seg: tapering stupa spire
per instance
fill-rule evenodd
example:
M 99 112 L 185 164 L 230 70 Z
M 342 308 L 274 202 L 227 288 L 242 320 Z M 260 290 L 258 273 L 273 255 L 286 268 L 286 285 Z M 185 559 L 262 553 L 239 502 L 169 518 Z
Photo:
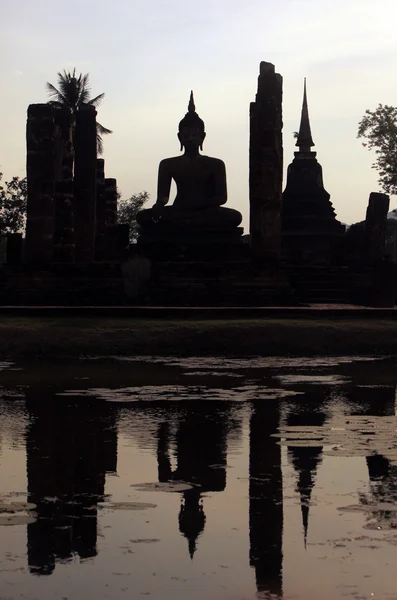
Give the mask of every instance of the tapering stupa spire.
M 295 155 L 311 153 L 311 148 L 314 144 L 312 137 L 309 118 L 308 109 L 307 99 L 306 84 L 306 77 L 304 80 L 304 91 L 300 126 L 296 144 L 299 148 L 299 153 L 295 153 Z

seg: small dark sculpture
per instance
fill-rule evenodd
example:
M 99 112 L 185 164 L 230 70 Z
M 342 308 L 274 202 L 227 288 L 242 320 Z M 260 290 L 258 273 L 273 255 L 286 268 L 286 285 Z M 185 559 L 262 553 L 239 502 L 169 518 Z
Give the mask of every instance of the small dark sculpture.
M 242 216 L 237 210 L 221 207 L 227 200 L 226 173 L 224 161 L 199 154 L 206 136 L 204 124 L 195 111 L 193 92 L 191 92 L 188 112 L 179 124 L 178 138 L 182 147 L 185 151 L 183 155 L 162 160 L 159 165 L 157 201 L 151 209 L 145 209 L 138 213 L 137 218 L 138 223 L 146 230 L 159 231 L 228 231 L 236 228 L 241 222 Z M 172 206 L 166 206 L 169 199 L 172 178 L 177 184 L 177 194 Z

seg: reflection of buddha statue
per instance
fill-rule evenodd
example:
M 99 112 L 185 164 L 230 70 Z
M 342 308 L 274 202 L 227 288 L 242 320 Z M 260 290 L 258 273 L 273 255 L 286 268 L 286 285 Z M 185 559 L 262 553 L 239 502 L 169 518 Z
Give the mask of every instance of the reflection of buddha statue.
M 195 108 L 192 91 L 189 104 L 188 112 L 179 124 L 178 138 L 185 153 L 181 156 L 165 159 L 160 162 L 158 177 L 158 193 L 156 202 L 152 208 L 140 211 L 137 216 L 137 220 L 142 230 L 151 233 L 170 232 L 241 231 L 236 229 L 243 218 L 237 210 L 221 207 L 227 202 L 226 173 L 223 161 L 203 155 L 199 153 L 205 138 L 204 123 L 195 112 Z M 177 192 L 173 205 L 167 206 L 169 199 L 172 178 L 176 182 Z

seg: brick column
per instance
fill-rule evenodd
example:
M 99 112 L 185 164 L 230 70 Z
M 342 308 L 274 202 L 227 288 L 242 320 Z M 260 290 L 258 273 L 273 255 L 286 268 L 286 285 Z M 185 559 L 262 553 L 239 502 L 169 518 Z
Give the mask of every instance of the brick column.
M 249 174 L 250 221 L 251 245 L 256 262 L 262 265 L 269 264 L 277 264 L 280 255 L 281 237 L 281 220 L 280 213 L 281 209 L 283 164 L 282 131 L 282 77 L 275 72 L 274 64 L 261 62 L 258 80 L 258 89 L 255 101 L 250 104 L 250 129 Z
M 39 263 L 43 264 L 51 262 L 53 257 L 54 211 L 55 179 L 55 149 L 56 129 L 54 121 L 52 107 L 48 104 L 32 104 L 28 108 L 27 130 L 26 134 L 27 144 L 27 211 L 26 238 L 24 254 L 25 263 Z
M 55 202 L 54 225 L 54 261 L 61 262 L 74 262 L 75 256 L 74 229 L 73 198 L 74 187 L 73 182 L 73 170 L 74 154 L 72 134 L 72 120 L 71 115 L 67 112 L 59 110 L 54 112 L 55 122 L 59 132 L 56 145 Z
M 97 159 L 96 120 L 96 109 L 90 105 L 82 105 L 76 115 L 75 148 L 74 193 L 75 237 L 75 250 L 76 262 L 90 263 L 94 261 L 96 217 L 96 181 Z
M 104 159 L 97 159 L 97 189 L 96 212 L 96 226 L 95 249 L 95 259 L 99 261 L 106 260 L 106 203 L 105 188 Z
M 116 179 L 106 178 L 105 181 L 105 191 L 106 213 L 106 225 L 115 225 L 117 221 L 117 184 Z

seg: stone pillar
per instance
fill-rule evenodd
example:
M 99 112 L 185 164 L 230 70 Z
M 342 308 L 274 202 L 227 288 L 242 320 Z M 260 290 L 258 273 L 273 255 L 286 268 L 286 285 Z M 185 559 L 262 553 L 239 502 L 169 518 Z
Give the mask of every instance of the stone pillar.
M 90 105 L 82 105 L 76 115 L 75 144 L 74 189 L 75 240 L 75 252 L 76 262 L 90 263 L 94 261 L 96 208 L 96 176 L 97 164 L 96 109 Z
M 53 110 L 49 104 L 33 104 L 28 107 L 27 132 L 27 212 L 26 237 L 24 259 L 26 263 L 39 263 L 43 264 L 51 262 L 53 258 L 54 209 L 55 185 L 54 181 L 55 159 L 55 149 L 56 129 L 53 116 Z
M 389 209 L 390 200 L 387 194 L 371 192 L 366 214 L 365 227 L 365 246 L 364 250 L 366 263 L 372 264 L 381 258 L 385 242 L 387 222 L 387 216 Z
M 261 62 L 258 80 L 258 89 L 255 101 L 250 104 L 250 135 L 249 168 L 250 224 L 251 245 L 255 261 L 259 264 L 277 264 L 280 256 L 281 236 L 281 208 L 283 165 L 282 130 L 282 76 L 276 72 L 272 63 Z
M 95 259 L 99 261 L 106 260 L 106 207 L 105 184 L 104 163 L 104 159 L 97 159 L 97 190 L 96 213 L 96 226 L 95 249 Z
M 394 307 L 396 303 L 396 263 L 386 258 L 376 260 L 372 268 L 372 283 L 371 306 L 382 308 Z
M 22 233 L 11 233 L 7 234 L 6 249 L 6 260 L 7 264 L 14 265 L 21 264 L 22 260 L 23 246 L 23 240 Z
M 55 120 L 59 133 L 56 146 L 55 189 L 54 235 L 54 261 L 59 262 L 74 262 L 75 256 L 74 231 L 73 196 L 74 189 L 73 180 L 73 170 L 74 154 L 72 124 L 71 115 L 64 111 L 59 110 L 54 113 Z
M 106 255 L 107 259 L 118 261 L 126 259 L 129 251 L 129 224 L 122 223 L 124 224 L 108 225 L 106 237 L 107 241 L 107 246 Z
M 117 221 L 117 184 L 116 179 L 106 178 L 105 181 L 105 191 L 106 213 L 106 225 L 115 225 Z

